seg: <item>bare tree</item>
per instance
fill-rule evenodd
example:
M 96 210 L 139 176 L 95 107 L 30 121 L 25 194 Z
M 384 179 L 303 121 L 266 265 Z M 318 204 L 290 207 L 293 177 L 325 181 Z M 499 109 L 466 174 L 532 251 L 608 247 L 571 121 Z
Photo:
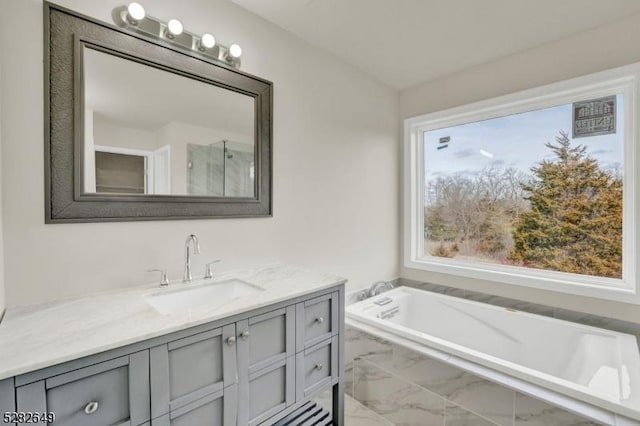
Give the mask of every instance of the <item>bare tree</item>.
M 504 169 L 492 167 L 484 169 L 475 175 L 457 174 L 438 178 L 428 181 L 425 186 L 425 237 L 432 241 L 450 241 L 461 245 L 465 253 L 476 251 L 490 252 L 492 256 L 500 251 L 503 259 L 506 255 L 506 249 L 510 246 L 511 240 L 510 226 L 514 219 L 527 205 L 521 185 L 530 177 L 514 168 Z

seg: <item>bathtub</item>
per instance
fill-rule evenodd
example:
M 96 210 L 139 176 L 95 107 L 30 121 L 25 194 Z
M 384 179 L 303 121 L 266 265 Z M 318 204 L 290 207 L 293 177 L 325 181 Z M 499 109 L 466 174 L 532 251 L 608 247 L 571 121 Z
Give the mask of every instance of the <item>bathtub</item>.
M 347 306 L 346 317 L 384 332 L 478 364 L 530 383 L 640 421 L 640 357 L 637 340 L 634 336 L 556 319 L 407 287 L 399 287 L 375 297 Z

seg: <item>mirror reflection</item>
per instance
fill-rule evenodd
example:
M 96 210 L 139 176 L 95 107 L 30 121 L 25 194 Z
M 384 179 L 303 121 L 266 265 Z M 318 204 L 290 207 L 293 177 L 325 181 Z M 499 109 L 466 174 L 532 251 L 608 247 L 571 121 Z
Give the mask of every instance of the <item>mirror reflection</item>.
M 85 193 L 112 194 L 152 194 L 231 197 L 255 197 L 255 172 L 254 99 L 246 95 L 130 60 L 85 47 L 83 51 L 85 111 L 84 129 L 83 188 Z

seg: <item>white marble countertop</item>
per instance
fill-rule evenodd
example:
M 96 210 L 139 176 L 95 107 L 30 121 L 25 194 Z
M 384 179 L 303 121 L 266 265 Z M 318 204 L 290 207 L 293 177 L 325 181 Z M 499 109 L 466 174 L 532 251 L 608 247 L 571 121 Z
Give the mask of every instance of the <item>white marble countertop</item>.
M 236 299 L 215 308 L 202 307 L 168 315 L 160 314 L 144 301 L 144 296 L 196 284 L 176 283 L 164 288 L 154 284 L 98 293 L 85 297 L 67 300 L 26 308 L 8 309 L 0 326 L 0 380 L 64 362 L 112 349 L 220 319 L 345 283 L 344 278 L 290 266 L 278 264 L 219 273 L 213 280 L 218 281 L 238 279 L 258 286 L 266 290 L 256 294 Z

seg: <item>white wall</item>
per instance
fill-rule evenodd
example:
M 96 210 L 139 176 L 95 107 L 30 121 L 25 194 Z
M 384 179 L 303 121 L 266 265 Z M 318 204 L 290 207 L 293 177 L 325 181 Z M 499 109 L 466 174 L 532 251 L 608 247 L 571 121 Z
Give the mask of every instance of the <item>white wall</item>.
M 640 61 L 640 50 L 637 45 L 640 38 L 640 15 L 635 15 L 615 23 L 492 62 L 401 92 L 400 99 L 400 110 L 402 119 L 498 96 L 631 63 Z M 449 276 L 410 269 L 401 268 L 401 277 L 432 282 L 540 303 L 638 322 L 640 310 L 638 306 L 506 285 L 497 283 Z
M 94 111 L 93 118 L 93 139 L 94 145 L 136 149 L 141 150 L 152 151 L 162 146 L 162 143 L 158 139 L 156 132 L 137 128 L 125 127 L 107 120 L 100 114 Z
M 203 252 L 193 260 L 196 272 L 210 259 L 223 258 L 223 268 L 243 267 L 276 260 L 343 275 L 351 280 L 351 286 L 362 286 L 379 279 L 397 276 L 399 269 L 398 164 L 399 158 L 397 93 L 343 63 L 225 0 L 155 0 L 144 3 L 151 15 L 164 18 L 179 17 L 188 29 L 197 33 L 212 32 L 224 43 L 237 42 L 243 47 L 243 70 L 274 81 L 274 217 L 261 219 L 44 225 L 43 186 L 42 0 L 5 0 L 2 4 L 2 35 L 6 41 L 0 50 L 4 63 L 2 82 L 3 159 L 2 164 L 4 231 L 6 249 L 6 299 L 8 306 L 18 306 L 154 281 L 157 277 L 144 271 L 153 267 L 168 268 L 172 279 L 182 274 L 184 237 L 191 231 L 199 235 Z M 63 5 L 107 22 L 113 7 L 123 4 L 120 0 L 58 0 Z M 20 43 L 10 42 L 15 40 L 20 33 Z

